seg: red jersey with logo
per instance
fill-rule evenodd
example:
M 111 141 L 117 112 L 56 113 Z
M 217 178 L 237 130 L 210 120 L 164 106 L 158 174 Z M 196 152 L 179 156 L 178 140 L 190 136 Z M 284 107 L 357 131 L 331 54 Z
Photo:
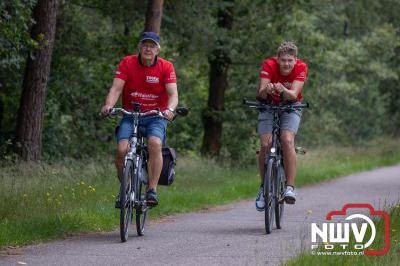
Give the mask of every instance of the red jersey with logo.
M 297 59 L 293 69 L 289 75 L 285 76 L 280 73 L 277 57 L 272 57 L 264 60 L 262 69 L 260 73 L 260 78 L 265 78 L 271 80 L 271 83 L 280 83 L 290 90 L 293 82 L 295 80 L 303 82 L 306 80 L 307 72 L 307 64 L 300 59 Z M 281 101 L 280 97 L 273 95 L 272 98 L 273 103 L 276 104 Z M 297 99 L 300 103 L 302 97 L 301 91 L 298 95 Z
M 176 74 L 172 63 L 159 57 L 156 58 L 156 62 L 151 66 L 146 66 L 141 63 L 138 55 L 131 55 L 123 58 L 119 65 L 114 77 L 119 78 L 125 81 L 122 96 L 122 105 L 124 109 L 129 110 L 133 109 L 132 103 L 136 102 L 141 104 L 141 111 L 145 111 L 158 108 L 162 111 L 166 110 L 168 106 L 168 96 L 165 85 L 169 83 L 176 83 Z

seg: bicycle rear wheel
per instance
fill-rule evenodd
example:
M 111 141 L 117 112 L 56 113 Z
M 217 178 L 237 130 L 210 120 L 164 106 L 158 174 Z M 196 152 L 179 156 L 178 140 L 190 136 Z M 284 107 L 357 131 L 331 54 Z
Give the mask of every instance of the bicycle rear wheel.
M 131 160 L 127 160 L 123 173 L 123 177 L 121 181 L 120 198 L 121 202 L 120 215 L 120 236 L 122 242 L 126 242 L 128 238 L 128 229 L 131 222 L 132 216 L 132 202 L 131 198 L 132 190 L 132 183 L 133 168 L 133 164 Z
M 274 213 L 273 206 L 274 185 L 273 183 L 274 177 L 273 160 L 272 158 L 268 160 L 268 162 L 266 166 L 264 177 L 264 191 L 265 209 L 264 214 L 265 212 L 265 229 L 267 234 L 271 233 L 272 226 Z
M 277 190 L 276 196 L 274 201 L 275 203 L 275 220 L 277 229 L 281 229 L 282 223 L 282 219 L 284 211 L 284 204 L 283 195 L 285 191 L 285 179 L 286 181 L 284 169 L 282 165 L 281 163 L 277 171 L 276 179 L 275 177 L 276 183 L 275 187 Z

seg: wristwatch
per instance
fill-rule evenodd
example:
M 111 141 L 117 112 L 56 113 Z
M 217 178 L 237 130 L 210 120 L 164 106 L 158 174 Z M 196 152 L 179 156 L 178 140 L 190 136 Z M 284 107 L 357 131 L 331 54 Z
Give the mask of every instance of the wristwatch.
M 174 109 L 169 107 L 167 109 L 171 112 L 173 113 L 174 111 Z

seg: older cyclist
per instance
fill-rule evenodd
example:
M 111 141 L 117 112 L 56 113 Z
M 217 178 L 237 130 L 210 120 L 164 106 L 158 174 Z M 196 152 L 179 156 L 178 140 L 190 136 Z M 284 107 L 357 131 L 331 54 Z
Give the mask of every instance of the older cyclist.
M 141 103 L 141 112 L 158 108 L 161 110 L 168 119 L 172 119 L 174 110 L 178 103 L 178 95 L 175 70 L 172 63 L 158 56 L 160 49 L 160 39 L 159 35 L 153 32 L 143 32 L 140 37 L 138 46 L 139 52 L 134 55 L 129 55 L 123 58 L 119 65 L 114 77 L 113 83 L 106 98 L 105 103 L 101 110 L 102 114 L 108 114 L 110 109 L 112 109 L 122 94 L 122 105 L 125 110 L 132 110 L 134 102 Z M 161 118 L 157 117 L 141 117 L 138 125 L 146 127 L 146 135 L 148 142 L 149 159 L 148 164 L 149 188 L 146 194 L 147 201 L 149 205 L 156 206 L 159 202 L 159 198 L 156 192 L 157 185 L 163 165 L 162 150 L 162 145 L 164 141 L 166 132 L 167 122 Z M 124 158 L 128 149 L 129 139 L 133 133 L 131 117 L 125 116 L 121 120 L 117 136 L 117 150 L 115 162 L 119 180 L 122 178 L 124 163 Z M 120 207 L 119 195 L 116 201 L 116 208 Z
M 284 42 L 278 47 L 277 56 L 265 59 L 263 65 L 260 75 L 260 81 L 257 96 L 266 100 L 273 104 L 278 104 L 282 102 L 300 102 L 302 98 L 302 90 L 307 74 L 307 66 L 302 60 L 297 58 L 297 46 L 292 42 Z M 294 189 L 294 182 L 296 171 L 296 156 L 294 144 L 294 140 L 300 124 L 301 112 L 281 113 L 281 139 L 287 185 L 284 197 L 285 202 L 289 204 L 294 204 L 296 199 L 296 193 Z M 272 125 L 273 115 L 269 112 L 264 112 L 259 114 L 258 132 L 260 136 L 260 140 L 261 146 L 258 159 L 259 163 L 259 171 L 261 179 L 261 186 L 255 202 L 257 211 L 263 211 L 265 207 L 265 203 L 263 195 L 263 187 L 264 165 L 265 157 L 269 152 L 271 146 L 272 136 Z

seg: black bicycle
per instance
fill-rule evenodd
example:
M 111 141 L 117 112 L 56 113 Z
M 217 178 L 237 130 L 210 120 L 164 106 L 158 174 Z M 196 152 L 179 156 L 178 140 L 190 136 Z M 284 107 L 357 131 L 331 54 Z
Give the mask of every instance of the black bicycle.
M 120 231 L 121 241 L 124 242 L 128 239 L 129 224 L 131 224 L 133 219 L 133 209 L 135 209 L 136 223 L 136 229 L 139 236 L 143 235 L 148 211 L 150 207 L 146 201 L 146 193 L 148 184 L 147 165 L 148 154 L 147 149 L 146 139 L 141 128 L 139 126 L 139 118 L 146 116 L 157 116 L 166 120 L 169 122 L 173 122 L 178 114 L 184 116 L 189 112 L 187 108 L 181 107 L 177 108 L 175 116 L 172 120 L 167 119 L 159 109 L 156 109 L 141 113 L 140 110 L 140 104 L 134 103 L 132 112 L 130 112 L 121 108 L 112 108 L 110 111 L 110 115 L 124 114 L 133 117 L 133 134 L 129 141 L 129 149 L 125 157 L 123 173 L 120 188 Z
M 284 168 L 283 158 L 280 140 L 280 124 L 281 126 L 280 115 L 283 112 L 294 112 L 303 108 L 308 108 L 310 104 L 294 103 L 274 105 L 265 102 L 244 100 L 244 104 L 249 107 L 254 108 L 262 112 L 268 111 L 273 113 L 273 120 L 272 141 L 269 155 L 265 157 L 264 170 L 265 168 L 264 179 L 263 194 L 265 201 L 265 227 L 267 235 L 271 233 L 273 218 L 275 215 L 275 221 L 277 229 L 281 229 L 283 213 L 284 211 L 284 200 L 283 196 L 285 192 L 286 184 L 286 178 Z M 296 152 L 303 153 L 304 149 L 296 149 Z

